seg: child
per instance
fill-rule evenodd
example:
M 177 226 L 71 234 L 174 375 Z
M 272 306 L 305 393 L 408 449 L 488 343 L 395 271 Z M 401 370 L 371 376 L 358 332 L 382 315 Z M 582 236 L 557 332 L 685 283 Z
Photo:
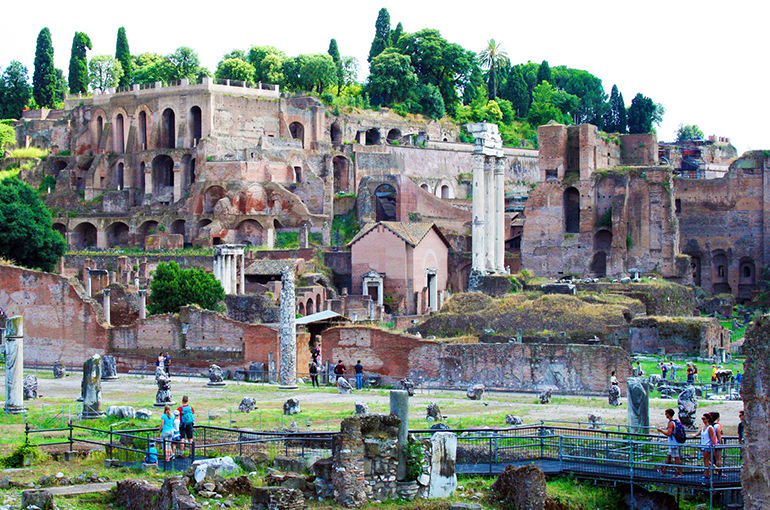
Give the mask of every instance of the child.
M 180 414 L 179 410 L 173 410 L 174 419 L 173 426 L 172 445 L 174 453 L 172 457 L 179 455 L 179 449 L 181 440 L 180 429 L 180 425 L 181 423 L 180 418 Z
M 148 443 L 148 448 L 146 451 L 146 455 L 144 459 L 144 464 L 153 464 L 157 465 L 158 459 L 158 451 L 155 446 L 155 442 L 151 440 Z

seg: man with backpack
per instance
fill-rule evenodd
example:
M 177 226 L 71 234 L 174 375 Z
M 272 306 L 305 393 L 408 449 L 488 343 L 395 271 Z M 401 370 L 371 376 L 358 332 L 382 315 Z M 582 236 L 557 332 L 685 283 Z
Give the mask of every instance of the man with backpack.
M 686 432 L 681 422 L 674 419 L 674 413 L 673 409 L 665 409 L 665 415 L 669 421 L 666 429 L 664 430 L 658 427 L 656 431 L 668 437 L 668 452 L 665 464 L 672 464 L 672 461 L 679 466 L 678 473 L 674 475 L 674 478 L 681 478 L 683 475 L 682 460 L 681 461 L 680 446 L 686 441 Z M 657 470 L 662 474 L 666 474 L 666 468 L 662 467 Z
M 182 404 L 178 409 L 180 417 L 180 433 L 182 445 L 182 454 L 184 451 L 184 444 L 191 444 L 190 454 L 192 459 L 193 451 L 193 430 L 195 419 L 195 412 L 193 407 L 188 404 L 188 395 L 183 395 Z M 183 453 L 180 457 L 184 457 Z

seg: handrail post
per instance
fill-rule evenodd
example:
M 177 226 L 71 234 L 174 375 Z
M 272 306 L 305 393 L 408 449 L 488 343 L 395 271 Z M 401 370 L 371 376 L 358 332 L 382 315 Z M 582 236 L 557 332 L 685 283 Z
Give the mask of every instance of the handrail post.
M 72 452 L 73 450 L 73 426 L 71 418 L 69 421 L 69 441 L 70 447 L 69 451 Z

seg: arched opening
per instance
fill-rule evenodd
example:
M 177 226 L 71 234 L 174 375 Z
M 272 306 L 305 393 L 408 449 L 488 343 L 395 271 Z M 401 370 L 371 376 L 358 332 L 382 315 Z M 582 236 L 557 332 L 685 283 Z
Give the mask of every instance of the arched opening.
M 397 200 L 396 202 L 397 196 L 396 190 L 391 184 L 382 184 L 375 190 L 376 210 L 376 221 L 398 221 L 397 216 Z
M 303 303 L 301 301 L 298 305 L 298 309 L 297 313 L 301 316 L 305 316 L 305 308 Z
M 311 315 L 311 314 L 315 313 L 313 298 L 309 299 L 308 298 L 306 312 L 307 310 L 307 315 Z
M 323 305 L 321 294 L 317 294 L 316 297 L 316 311 L 319 312 L 323 311 L 323 308 L 322 303 Z
M 172 149 L 175 148 L 175 140 L 176 142 L 175 133 L 175 113 L 171 108 L 167 108 L 162 114 L 161 129 L 161 148 L 168 148 Z
M 119 114 L 116 116 L 115 123 L 114 148 L 116 153 L 121 154 L 125 152 L 124 123 L 124 118 L 122 114 Z
M 247 194 L 244 190 L 238 194 L 238 212 L 241 214 L 247 214 L 247 209 L 248 201 Z
M 145 222 L 141 225 L 137 231 L 141 240 L 141 245 L 144 246 L 146 245 L 146 238 L 157 233 L 158 231 L 158 225 L 159 225 L 157 221 L 150 220 Z
M 101 141 L 103 133 L 103 126 L 104 122 L 102 117 L 98 115 L 96 122 L 96 143 L 97 149 L 101 143 Z
M 138 135 L 139 151 L 148 150 L 147 141 L 147 117 L 146 112 L 142 110 L 139 114 L 138 119 Z
M 701 261 L 700 257 L 695 256 L 691 256 L 691 260 L 690 264 L 693 281 L 695 286 L 701 286 Z
M 381 138 L 380 131 L 376 128 L 371 128 L 366 131 L 365 145 L 379 145 L 381 142 Z
M 116 171 L 116 186 L 118 190 L 122 190 L 124 187 L 124 163 L 120 162 L 117 166 Z
M 611 231 L 602 229 L 597 232 L 594 237 L 594 251 L 603 250 L 608 251 L 611 249 L 613 237 Z
M 67 237 L 67 230 L 65 225 L 60 223 L 53 223 L 52 227 L 54 231 L 55 231 L 62 235 L 62 236 L 66 241 Z
M 448 199 L 452 198 L 451 195 L 451 188 L 446 184 L 445 184 L 441 186 L 440 193 L 442 199 Z
M 752 259 L 748 257 L 745 257 L 741 259 L 739 266 L 739 282 L 738 301 L 742 303 L 752 299 L 752 293 L 756 285 L 756 270 L 755 265 Z
M 333 158 L 334 188 L 335 193 L 344 192 L 349 191 L 349 169 L 347 157 L 337 156 Z
M 565 233 L 580 233 L 580 195 L 577 189 L 573 187 L 571 187 L 564 191 L 563 199 L 563 203 L 565 227 Z
M 331 127 L 330 130 L 331 137 L 331 141 L 334 146 L 342 146 L 342 132 L 337 122 L 334 122 Z
M 302 146 L 304 149 L 304 127 L 301 123 L 297 122 L 292 122 L 289 127 L 290 134 L 293 139 L 298 139 L 302 142 Z
M 171 234 L 178 234 L 184 237 L 185 233 L 186 224 L 185 220 L 180 219 L 175 221 L 171 224 L 170 231 Z
M 97 229 L 92 223 L 85 222 L 78 225 L 74 230 L 72 234 L 72 239 L 73 248 L 80 249 L 96 246 L 97 240 Z
M 62 160 L 58 160 L 53 163 L 52 168 L 53 177 L 58 179 L 59 173 L 63 170 L 68 166 L 67 162 Z
M 180 185 L 183 191 L 185 191 L 189 189 L 193 182 L 193 178 L 192 174 L 191 163 L 192 160 L 190 155 L 188 153 L 182 157 L 181 166 L 183 170 L 180 177 L 181 181 Z
M 401 131 L 398 129 L 393 128 L 389 131 L 386 138 L 388 143 L 392 144 L 395 142 L 399 142 L 402 136 Z
M 212 214 L 216 205 L 218 201 L 226 196 L 225 190 L 219 186 L 212 186 L 206 190 L 205 194 L 204 207 L 204 214 Z
M 245 220 L 236 227 L 235 238 L 235 244 L 243 244 L 253 246 L 261 246 L 263 243 L 263 228 L 259 223 L 253 220 Z
M 153 193 L 158 201 L 170 202 L 173 198 L 174 176 L 174 161 L 169 155 L 159 155 L 154 158 L 152 164 L 152 171 Z
M 729 272 L 728 259 L 726 253 L 722 250 L 718 250 L 712 253 L 712 276 L 713 292 L 714 294 L 725 293 L 732 293 L 729 283 Z
M 129 228 L 125 223 L 119 222 L 115 222 L 108 227 L 106 231 L 107 237 L 107 243 L 108 247 L 114 247 L 116 246 L 125 247 L 129 245 Z
M 294 166 L 296 167 L 293 167 L 294 171 L 294 179 L 296 183 L 301 183 L 302 181 L 302 167 L 298 166 Z
M 590 269 L 591 273 L 599 277 L 606 277 L 606 272 L 607 256 L 605 251 L 599 251 L 594 254 L 594 256 L 592 260 Z
M 199 106 L 193 106 L 190 110 L 190 130 L 192 138 L 191 143 L 191 147 L 196 147 L 200 141 L 202 137 L 202 114 L 201 110 Z
M 201 219 L 196 225 L 196 232 L 195 236 L 198 237 L 203 233 L 203 231 L 213 222 L 209 219 Z
M 190 184 L 191 184 L 195 183 L 196 179 L 196 160 L 197 159 L 193 158 L 190 161 L 190 170 L 189 168 Z
M 428 184 L 426 183 L 422 183 L 419 187 L 425 191 L 430 193 L 430 188 Z

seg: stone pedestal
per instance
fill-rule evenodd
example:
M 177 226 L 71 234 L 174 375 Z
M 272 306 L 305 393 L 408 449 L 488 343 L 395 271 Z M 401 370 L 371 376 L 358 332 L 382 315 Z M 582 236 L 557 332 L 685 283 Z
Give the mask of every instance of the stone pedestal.
M 207 387 L 225 387 L 226 383 L 224 382 L 221 368 L 218 365 L 214 364 L 209 367 L 209 383 L 207 383 Z
M 457 488 L 457 476 L 454 468 L 456 464 L 457 438 L 456 434 L 448 432 L 436 432 L 431 438 L 430 481 L 428 494 L 428 498 L 442 498 L 451 497 L 455 492 Z
M 296 311 L 295 281 L 294 270 L 287 266 L 282 269 L 282 283 L 280 305 L 280 316 L 281 320 L 280 327 L 280 389 L 289 390 L 294 390 L 298 389 L 296 382 Z
M 105 355 L 102 360 L 102 368 L 101 381 L 114 381 L 118 379 L 116 361 L 114 357 L 109 355 Z
M 6 324 L 6 330 L 4 342 L 6 370 L 5 371 L 6 382 L 5 393 L 5 412 L 11 414 L 18 414 L 24 412 L 24 403 L 23 366 L 24 362 L 23 351 L 23 317 L 17 316 L 7 319 Z
M 96 354 L 87 359 L 83 366 L 83 378 L 81 387 L 83 402 L 83 406 L 82 419 L 93 419 L 102 418 L 106 415 L 102 410 L 101 375 L 101 370 L 102 360 L 100 355 Z

